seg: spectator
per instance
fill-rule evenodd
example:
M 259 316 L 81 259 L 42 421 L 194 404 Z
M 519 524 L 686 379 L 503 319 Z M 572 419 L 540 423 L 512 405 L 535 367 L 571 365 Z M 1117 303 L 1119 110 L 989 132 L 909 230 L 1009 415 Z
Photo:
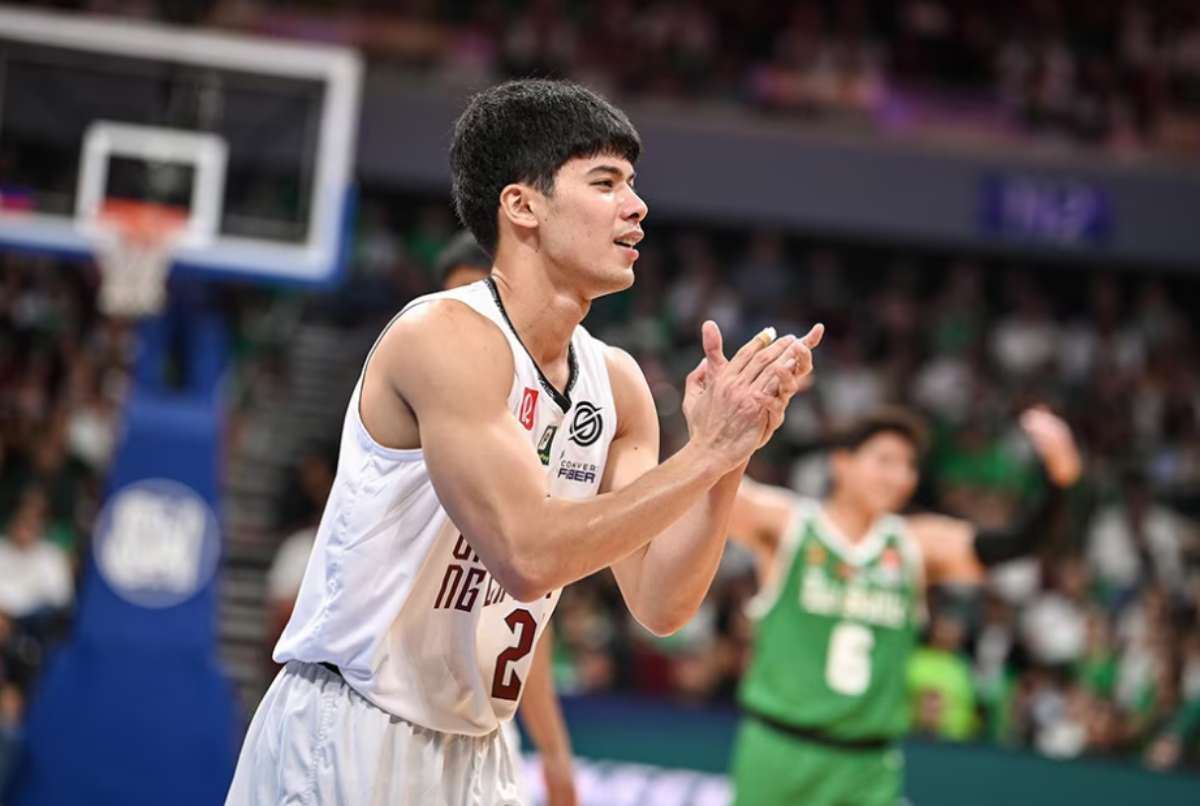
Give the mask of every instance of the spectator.
M 913 713 L 913 724 L 916 731 L 937 737 L 960 741 L 973 738 L 978 726 L 974 684 L 970 667 L 961 652 L 966 633 L 966 626 L 961 615 L 946 607 L 934 616 L 930 629 L 928 643 L 914 651 L 907 672 L 909 695 Z
M 46 538 L 46 497 L 38 487 L 30 487 L 22 495 L 16 510 L 9 519 L 0 547 L 0 612 L 14 619 L 31 620 L 51 616 L 67 607 L 74 596 L 70 560 L 63 550 Z
M 1158 582 L 1175 592 L 1182 592 L 1184 581 L 1183 547 L 1187 539 L 1187 529 L 1182 518 L 1163 504 L 1154 501 L 1144 476 L 1132 469 L 1123 475 L 1119 500 L 1095 513 L 1087 532 L 1087 563 L 1096 581 L 1117 596 L 1129 593 L 1143 584 Z

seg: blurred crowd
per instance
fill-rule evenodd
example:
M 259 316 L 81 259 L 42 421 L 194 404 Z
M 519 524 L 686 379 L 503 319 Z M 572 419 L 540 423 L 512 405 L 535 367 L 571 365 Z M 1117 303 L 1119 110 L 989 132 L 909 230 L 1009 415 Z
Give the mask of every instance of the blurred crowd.
M 12 255 L 0 255 L 0 435 L 0 782 L 4 779 L 29 694 L 48 651 L 68 630 L 76 585 L 116 437 L 119 412 L 128 384 L 133 345 L 129 329 L 96 314 L 94 274 L 73 267 L 66 271 L 58 260 Z
M 770 113 L 829 118 L 890 130 L 936 132 L 959 138 L 1004 139 L 1038 137 L 1090 143 L 1125 153 L 1153 150 L 1193 155 L 1200 144 L 1200 8 L 1186 0 L 1098 3 L 1085 0 L 1020 0 L 1004 4 L 939 0 L 861 0 L 784 3 L 750 1 L 616 0 L 600 4 L 558 0 L 501 0 L 438 2 L 427 0 L 286 3 L 269 0 L 54 0 L 47 5 L 208 25 L 231 30 L 346 44 L 361 48 L 373 61 L 437 72 L 439 79 L 479 85 L 510 76 L 569 76 L 627 99 L 703 101 Z
M 767 230 L 682 227 L 660 222 L 648 231 L 633 290 L 596 302 L 586 324 L 593 333 L 634 353 L 648 377 L 660 416 L 665 454 L 676 450 L 687 436 L 679 405 L 683 377 L 697 361 L 699 322 L 714 318 L 734 345 L 766 325 L 797 334 L 817 320 L 827 325 L 813 388 L 794 402 L 782 431 L 752 462 L 750 475 L 819 496 L 827 480 L 822 444 L 833 429 L 887 401 L 908 404 L 927 416 L 935 434 L 914 508 L 954 513 L 984 526 L 1002 524 L 1039 482 L 1031 452 L 1016 426 L 1016 413 L 1035 400 L 1066 415 L 1087 457 L 1085 481 L 1072 493 L 1070 521 L 1060 533 L 1043 535 L 1040 555 L 997 570 L 983 591 L 936 590 L 924 642 L 908 670 L 914 731 L 947 739 L 995 741 L 1060 757 L 1112 753 L 1167 768 L 1196 762 L 1200 722 L 1200 279 L 1128 267 L 1045 265 L 795 237 Z M 68 628 L 73 592 L 113 446 L 135 345 L 133 332 L 95 314 L 95 273 L 42 258 L 0 257 L 0 690 L 0 745 L 19 729 L 22 706 L 46 651 Z M 567 589 L 558 608 L 554 674 L 563 693 L 628 690 L 697 705 L 730 702 L 749 655 L 753 628 L 744 607 L 757 588 L 752 558 L 731 546 L 702 612 L 678 635 L 656 639 L 629 619 L 610 574 L 602 573 Z M 404 301 L 435 287 L 434 260 L 456 229 L 445 201 L 367 193 L 361 209 L 349 284 L 333 293 L 309 298 L 310 316 L 354 326 L 385 321 Z M 306 451 L 279 511 L 280 552 L 268 577 L 268 631 L 276 631 L 286 617 L 334 469 L 328 447 Z M 227 289 L 227 301 L 245 305 L 253 290 Z M 328 441 L 336 440 L 340 423 L 329 423 Z

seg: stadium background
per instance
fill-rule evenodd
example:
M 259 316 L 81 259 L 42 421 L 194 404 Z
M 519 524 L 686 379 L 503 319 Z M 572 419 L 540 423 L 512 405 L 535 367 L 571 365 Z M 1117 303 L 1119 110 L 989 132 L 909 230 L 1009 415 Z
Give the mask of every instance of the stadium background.
M 449 126 L 470 90 L 508 76 L 564 75 L 588 82 L 627 109 L 646 140 L 638 185 L 652 208 L 634 290 L 597 302 L 585 325 L 636 355 L 654 389 L 668 454 L 685 435 L 677 391 L 696 358 L 699 322 L 711 317 L 737 342 L 768 323 L 789 332 L 826 322 L 815 387 L 794 404 L 783 433 L 751 463 L 754 477 L 818 493 L 825 479 L 819 444 L 830 429 L 886 400 L 918 406 L 936 426 L 918 505 L 998 524 L 1037 480 L 1014 418 L 1032 400 L 1050 402 L 1076 429 L 1088 463 L 1067 530 L 1043 537 L 1043 556 L 1002 569 L 983 592 L 938 591 L 929 635 L 909 670 L 915 730 L 909 749 L 910 796 L 916 804 L 1195 802 L 1200 708 L 1200 14 L 1186 2 L 1106 4 L 1053 0 L 994 4 L 926 1 L 829 3 L 444 3 L 107 2 L 46 4 L 71 15 L 103 15 L 358 48 L 366 60 L 355 175 L 357 208 L 340 282 L 327 288 L 221 281 L 172 286 L 177 305 L 201 296 L 229 330 L 231 358 L 216 389 L 225 414 L 219 462 L 221 558 L 215 591 L 221 665 L 236 687 L 240 726 L 274 672 L 268 658 L 329 483 L 344 404 L 373 335 L 404 301 L 434 288 L 433 259 L 457 228 L 448 204 L 445 151 Z M 0 254 L 0 596 L 3 654 L 0 717 L 5 777 L 19 786 L 40 733 L 27 722 L 58 653 L 87 619 L 88 549 L 109 481 L 145 332 L 97 313 L 97 270 L 87 262 L 16 249 Z M 731 549 L 701 614 L 678 635 L 658 640 L 631 622 L 607 573 L 568 588 L 558 609 L 555 663 L 587 803 L 722 803 L 734 688 L 747 659 L 749 628 L 742 609 L 754 586 L 750 557 Z M 57 712 L 49 733 L 103 736 L 113 729 L 77 709 Z M 137 761 L 100 744 L 70 747 L 70 765 L 89 753 L 137 778 Z M 35 582 L 34 564 L 71 587 Z M 197 778 L 226 774 L 195 760 Z

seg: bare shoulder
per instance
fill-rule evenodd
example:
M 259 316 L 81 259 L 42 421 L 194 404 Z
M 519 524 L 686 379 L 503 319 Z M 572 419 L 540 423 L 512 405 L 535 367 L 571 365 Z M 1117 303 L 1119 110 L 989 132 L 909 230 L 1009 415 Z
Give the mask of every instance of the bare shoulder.
M 435 300 L 407 312 L 391 323 L 369 359 L 362 381 L 359 409 L 363 424 L 374 440 L 387 447 L 404 449 L 421 447 L 420 425 L 439 416 L 474 420 L 489 411 L 505 409 L 513 370 L 512 357 L 504 336 L 494 324 L 468 306 L 455 300 Z
M 513 360 L 505 336 L 493 322 L 464 303 L 451 299 L 439 299 L 418 306 L 397 319 L 381 339 L 371 363 L 378 360 L 392 387 L 406 399 L 472 390 L 497 393 L 507 398 L 513 370 Z
M 609 375 L 614 403 L 617 409 L 618 427 L 619 432 L 623 424 L 640 418 L 656 416 L 653 398 L 644 374 L 635 359 L 626 350 L 606 344 L 605 349 L 605 360 Z
M 644 374 L 633 356 L 623 349 L 610 345 L 605 345 L 604 355 L 612 386 L 614 395 L 627 396 L 635 394 L 648 387 Z

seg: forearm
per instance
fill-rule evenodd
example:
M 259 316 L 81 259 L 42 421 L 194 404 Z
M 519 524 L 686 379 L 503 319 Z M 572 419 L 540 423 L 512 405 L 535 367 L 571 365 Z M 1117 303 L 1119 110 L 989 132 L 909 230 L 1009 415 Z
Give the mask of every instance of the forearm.
M 552 628 L 548 626 L 538 643 L 530 671 L 524 687 L 520 709 L 520 716 L 526 729 L 543 758 L 556 758 L 560 760 L 569 760 L 571 753 L 570 739 L 554 688 L 552 662 L 553 640 Z
M 706 451 L 689 444 L 665 462 L 649 471 L 625 487 L 584 500 L 547 497 L 529 514 L 510 540 L 510 553 L 518 568 L 516 575 L 523 585 L 527 600 L 589 575 L 622 559 L 643 546 L 686 514 L 726 472 Z
M 648 543 L 640 552 L 632 587 L 627 595 L 634 613 L 645 624 L 656 632 L 672 632 L 683 626 L 696 612 L 710 587 L 725 548 L 729 522 L 745 467 L 745 462 L 723 477 L 677 521 Z
M 974 540 L 974 553 L 984 566 L 994 565 L 1031 554 L 1046 543 L 1046 535 L 1055 529 L 1067 507 L 1067 496 L 1064 488 L 1050 481 L 1043 471 L 1044 490 L 1035 501 L 1020 510 L 1012 522 L 1003 527 L 977 530 Z

